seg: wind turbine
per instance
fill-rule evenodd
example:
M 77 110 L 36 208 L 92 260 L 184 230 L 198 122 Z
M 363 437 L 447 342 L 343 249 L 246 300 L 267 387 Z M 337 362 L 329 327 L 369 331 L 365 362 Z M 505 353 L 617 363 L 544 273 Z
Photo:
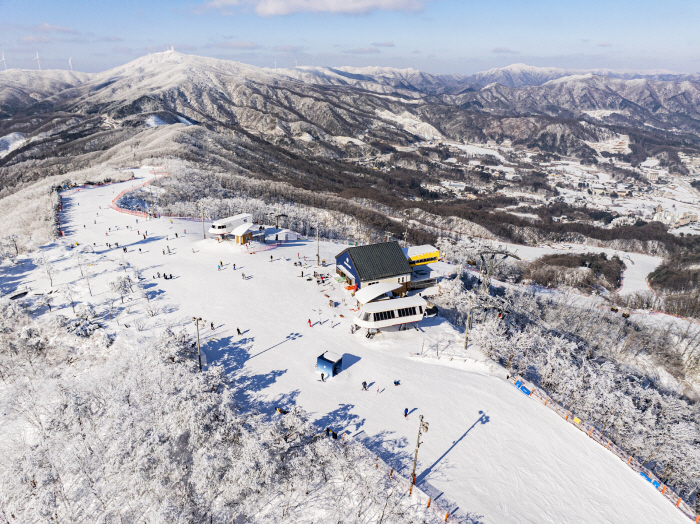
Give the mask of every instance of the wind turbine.
M 72 62 L 72 58 L 73 57 L 69 58 L 69 64 L 71 72 L 73 72 Z
M 38 52 L 37 50 L 36 57 L 33 59 L 37 60 L 38 68 L 41 71 L 39 56 Z
M 2 60 L 1 58 L 0 62 L 4 62 L 3 63 L 6 71 L 7 69 L 6 62 L 4 56 L 4 52 L 2 52 Z

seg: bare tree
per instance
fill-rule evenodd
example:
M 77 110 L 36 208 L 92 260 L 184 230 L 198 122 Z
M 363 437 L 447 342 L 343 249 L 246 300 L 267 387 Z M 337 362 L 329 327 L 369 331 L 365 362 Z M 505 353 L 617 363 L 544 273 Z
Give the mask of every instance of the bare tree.
M 53 286 L 53 280 L 54 272 L 53 268 L 51 264 L 46 258 L 46 256 L 42 254 L 41 259 L 41 265 L 43 270 L 49 278 L 51 287 Z
M 76 256 L 76 262 L 80 270 L 82 278 L 85 280 L 89 290 L 90 296 L 94 296 L 92 294 L 90 282 L 89 265 L 80 252 Z
M 149 301 L 146 306 L 145 309 L 149 316 L 153 317 L 157 315 L 159 313 L 160 309 L 155 303 Z
M 66 285 L 61 288 L 61 293 L 71 304 L 72 310 L 75 315 L 75 303 L 76 293 L 73 287 L 68 285 Z
M 51 307 L 53 299 L 53 297 L 49 295 L 42 295 L 38 301 L 39 305 L 48 307 L 50 312 L 52 311 Z
M 19 253 L 18 244 L 18 236 L 13 234 L 6 237 L 5 238 L 12 244 L 15 249 L 16 255 L 20 254 Z
M 110 290 L 116 294 L 120 295 L 122 304 L 124 303 L 124 297 L 130 292 L 131 288 L 131 283 L 128 279 L 128 277 L 118 277 L 116 281 L 110 283 Z

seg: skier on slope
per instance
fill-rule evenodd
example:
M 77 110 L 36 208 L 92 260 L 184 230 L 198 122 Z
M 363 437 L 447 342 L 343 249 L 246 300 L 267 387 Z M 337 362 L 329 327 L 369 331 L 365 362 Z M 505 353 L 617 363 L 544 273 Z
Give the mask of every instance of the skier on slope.
M 309 327 L 312 327 L 311 321 L 309 318 L 308 323 Z
M 405 408 L 404 412 L 404 416 L 406 420 L 408 416 L 408 408 Z
M 238 327 L 237 329 L 237 333 L 240 337 L 242 334 L 242 333 Z
M 211 324 L 211 330 L 212 330 L 216 329 L 214 328 L 214 324 L 212 321 Z
M 368 382 L 364 381 L 362 383 L 362 389 L 363 391 L 367 391 L 368 390 L 367 387 L 367 383 Z

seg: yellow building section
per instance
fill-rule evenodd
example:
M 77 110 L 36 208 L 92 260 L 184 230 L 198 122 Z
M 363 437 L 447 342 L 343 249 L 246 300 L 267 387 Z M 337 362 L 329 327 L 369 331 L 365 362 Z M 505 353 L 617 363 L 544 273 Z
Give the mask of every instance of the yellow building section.
M 417 246 L 408 248 L 406 254 L 408 262 L 411 267 L 433 263 L 438 261 L 440 257 L 439 250 L 432 246 Z

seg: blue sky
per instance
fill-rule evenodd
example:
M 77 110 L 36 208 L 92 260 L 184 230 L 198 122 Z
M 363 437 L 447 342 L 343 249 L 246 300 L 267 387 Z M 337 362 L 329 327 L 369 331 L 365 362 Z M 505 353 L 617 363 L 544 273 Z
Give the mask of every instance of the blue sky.
M 637 1 L 590 1 L 436 0 L 194 0 L 190 2 L 173 0 L 65 1 L 0 0 L 0 45 L 9 67 L 36 68 L 35 55 L 38 50 L 43 68 L 68 68 L 68 57 L 72 57 L 74 69 L 89 72 L 102 71 L 171 45 L 183 53 L 236 60 L 266 67 L 292 67 L 296 58 L 299 65 L 412 67 L 433 73 L 469 73 L 519 62 L 540 66 L 591 68 L 666 69 L 684 72 L 700 72 L 700 4 L 697 0 Z

